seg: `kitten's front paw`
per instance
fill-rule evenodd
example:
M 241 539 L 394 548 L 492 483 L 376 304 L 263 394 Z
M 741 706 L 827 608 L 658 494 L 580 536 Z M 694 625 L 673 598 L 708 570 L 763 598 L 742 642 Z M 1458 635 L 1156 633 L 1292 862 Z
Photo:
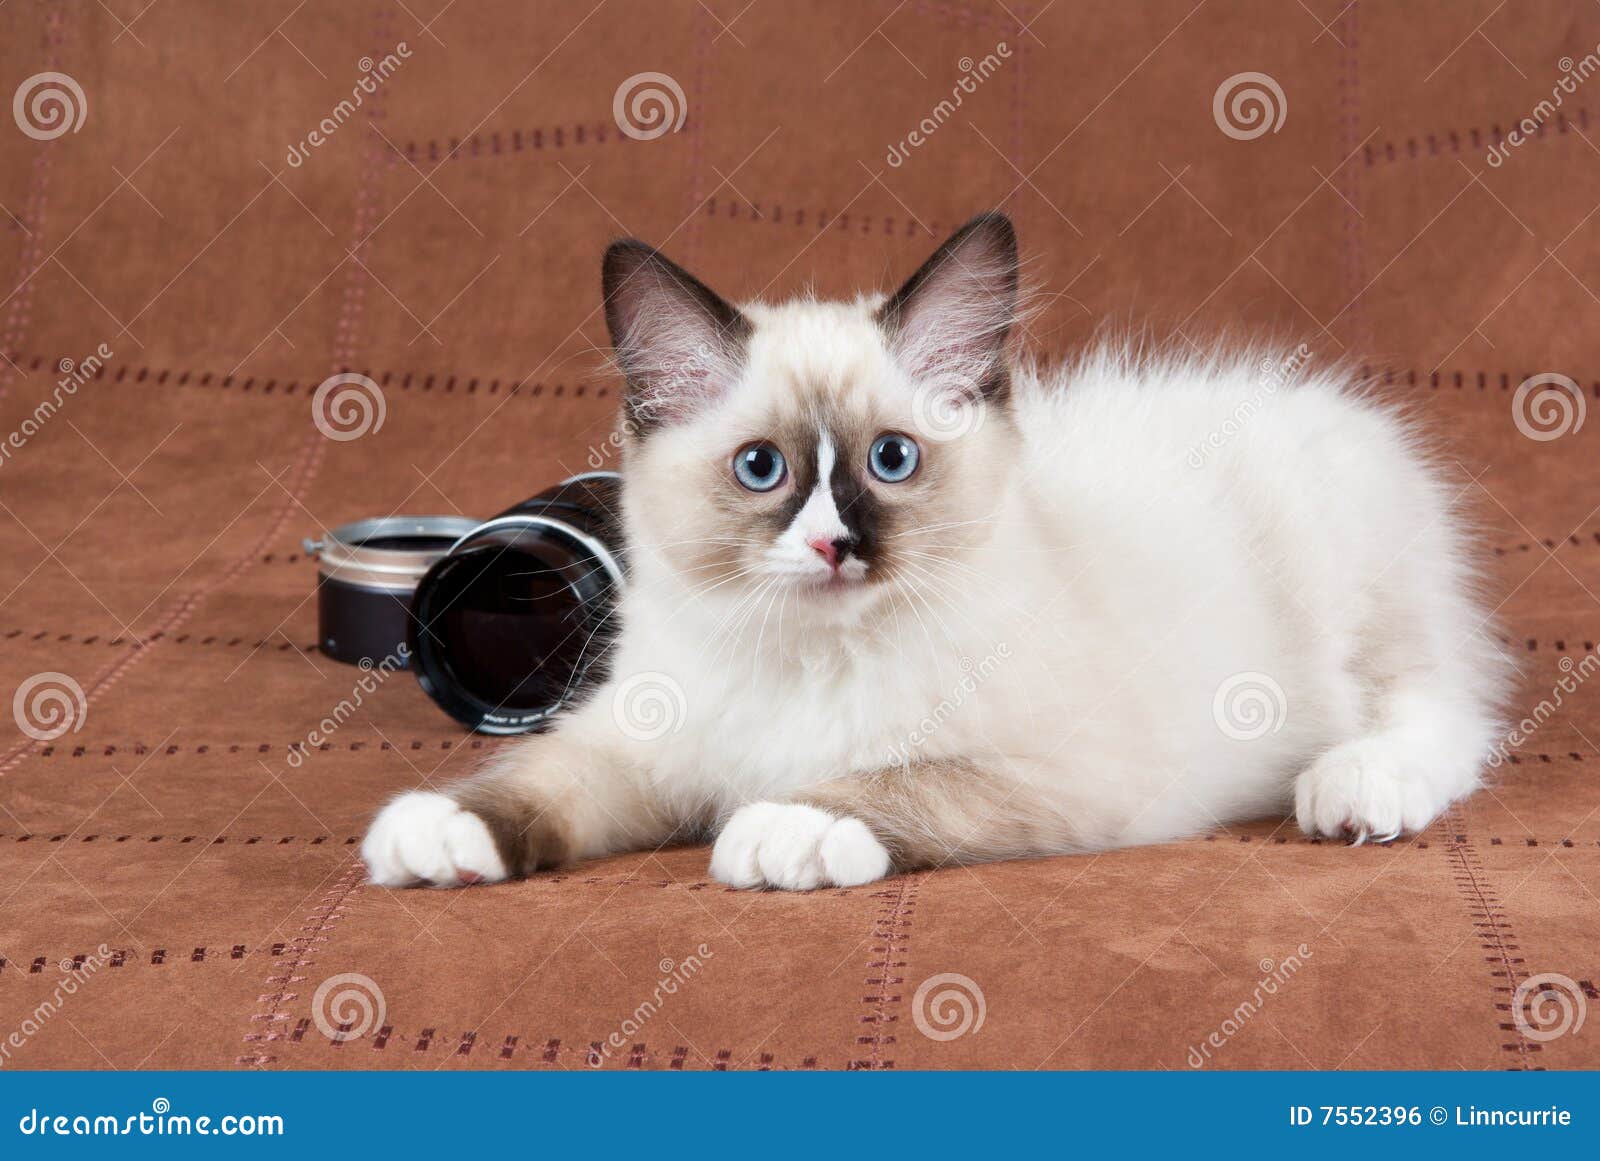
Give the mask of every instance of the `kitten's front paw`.
M 800 804 L 756 803 L 735 811 L 714 844 L 710 867 L 712 877 L 736 887 L 751 888 L 766 886 L 791 890 L 809 890 L 824 886 L 858 886 L 884 877 L 890 871 L 890 854 L 863 822 L 853 818 L 835 816 L 817 808 Z
M 508 875 L 487 826 L 478 816 L 461 808 L 453 798 L 435 792 L 411 792 L 394 799 L 379 812 L 362 843 L 361 853 L 373 883 L 390 888 L 426 883 L 444 888 L 506 879 Z
M 1346 837 L 1358 844 L 1367 841 L 1386 842 L 1404 833 L 1420 833 L 1450 804 L 1448 799 L 1431 790 L 1424 778 L 1407 771 L 1404 756 L 1377 739 L 1358 739 L 1330 749 L 1298 776 L 1295 786 L 1296 818 L 1302 830 L 1312 836 Z

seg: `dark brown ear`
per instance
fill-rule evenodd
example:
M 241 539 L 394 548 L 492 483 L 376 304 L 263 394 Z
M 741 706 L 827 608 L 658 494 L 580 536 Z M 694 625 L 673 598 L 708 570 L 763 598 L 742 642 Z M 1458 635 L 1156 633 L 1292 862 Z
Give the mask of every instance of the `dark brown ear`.
M 1009 217 L 996 211 L 978 216 L 956 231 L 880 308 L 877 316 L 892 350 L 908 372 L 920 379 L 951 377 L 985 389 L 1004 381 L 1004 348 L 1016 318 L 1019 278 L 1017 239 Z
M 626 238 L 609 246 L 603 261 L 602 284 L 607 322 L 617 360 L 626 380 L 625 407 L 636 431 L 643 433 L 663 424 L 683 420 L 733 386 L 738 377 L 751 327 L 743 315 L 698 279 L 645 243 Z

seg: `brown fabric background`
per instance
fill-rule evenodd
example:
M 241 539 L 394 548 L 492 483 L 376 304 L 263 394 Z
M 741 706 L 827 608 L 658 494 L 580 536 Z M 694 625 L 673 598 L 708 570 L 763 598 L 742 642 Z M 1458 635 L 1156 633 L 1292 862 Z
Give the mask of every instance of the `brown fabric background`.
M 1595 1029 L 1542 1042 L 1512 1018 L 1514 990 L 1547 971 L 1572 980 L 1571 1001 L 1591 1008 L 1600 974 L 1600 691 L 1580 687 L 1481 793 L 1414 840 L 1357 849 L 1308 841 L 1277 819 L 1159 848 L 942 871 L 809 896 L 733 893 L 707 881 L 703 848 L 630 855 L 492 890 L 390 893 L 364 887 L 354 852 L 366 819 L 388 793 L 463 773 L 495 743 L 462 736 L 402 674 L 296 770 L 286 756 L 360 675 L 319 656 L 302 536 L 362 515 L 395 511 L 490 513 L 581 465 L 607 433 L 616 397 L 600 369 L 599 252 L 624 231 L 655 241 L 732 297 L 890 285 L 971 212 L 999 204 L 1015 215 L 1045 307 L 1029 328 L 1034 346 L 1063 354 L 1109 320 L 1188 340 L 1268 330 L 1370 367 L 1386 392 L 1425 416 L 1475 482 L 1464 497 L 1484 519 L 1505 638 L 1525 657 L 1524 713 L 1600 638 L 1600 419 L 1549 442 L 1518 434 L 1512 395 L 1527 375 L 1559 371 L 1598 395 L 1600 79 L 1566 97 L 1561 115 L 1494 169 L 1485 151 L 1600 42 L 1600 11 L 1588 3 L 1154 0 L 858 3 L 362 0 L 352 3 L 14 0 L 0 8 L 0 97 L 43 70 L 69 73 L 88 100 L 80 131 L 40 143 L 0 120 L 0 431 L 18 432 L 60 374 L 106 342 L 115 357 L 0 468 L 0 695 L 41 671 L 71 675 L 88 698 L 75 732 L 41 743 L 5 722 L 0 758 L 0 1038 L 57 988 L 64 959 L 116 951 L 10 1058 L 11 1067 L 576 1068 L 702 943 L 704 966 L 604 1063 L 623 1068 L 1187 1067 L 1187 1053 L 1250 999 L 1267 962 L 1309 949 L 1302 968 L 1214 1053 L 1212 1066 L 1551 1068 L 1600 1065 Z M 336 443 L 312 425 L 310 393 L 345 369 L 369 373 L 385 392 L 382 430 Z M 619 133 L 611 101 L 623 79 L 648 70 L 674 78 L 688 107 L 681 131 L 643 142 Z M 1250 70 L 1274 77 L 1288 105 L 1279 131 L 1236 141 L 1212 119 L 1218 85 Z M 366 975 L 384 996 L 382 1024 L 343 1044 L 317 1030 L 315 989 L 341 972 Z M 918 1031 L 916 990 L 947 971 L 967 976 L 984 1000 L 983 1026 L 946 1042 Z M 352 89 L 361 59 L 405 40 L 412 58 L 298 169 L 286 155 Z M 885 156 L 1000 41 L 1013 55 L 901 167 Z

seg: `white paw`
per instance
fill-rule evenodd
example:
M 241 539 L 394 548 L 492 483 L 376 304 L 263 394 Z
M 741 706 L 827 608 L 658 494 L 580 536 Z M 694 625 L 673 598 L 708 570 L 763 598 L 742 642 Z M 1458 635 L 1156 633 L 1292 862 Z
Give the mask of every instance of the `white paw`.
M 808 890 L 824 886 L 856 886 L 882 878 L 890 869 L 890 854 L 862 821 L 852 818 L 842 818 L 803 804 L 755 803 L 736 810 L 718 837 L 712 852 L 710 870 L 713 877 L 738 888 L 767 886 L 792 890 Z
M 489 830 L 478 816 L 462 809 L 452 798 L 435 792 L 409 792 L 393 800 L 377 814 L 363 842 L 361 852 L 373 883 L 392 888 L 424 883 L 444 887 L 503 880 L 508 876 Z
M 1333 747 L 1298 776 L 1295 786 L 1296 818 L 1302 830 L 1311 835 L 1352 838 L 1355 843 L 1391 840 L 1403 833 L 1416 833 L 1426 828 L 1451 800 L 1430 788 L 1422 772 L 1407 770 L 1405 756 L 1380 740 L 1362 739 Z

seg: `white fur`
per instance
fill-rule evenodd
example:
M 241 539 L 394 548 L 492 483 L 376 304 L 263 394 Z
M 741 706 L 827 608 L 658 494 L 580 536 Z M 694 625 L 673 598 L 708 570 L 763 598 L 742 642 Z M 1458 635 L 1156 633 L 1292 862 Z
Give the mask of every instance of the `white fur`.
M 863 823 L 853 818 L 840 818 L 808 805 L 761 802 L 740 808 L 732 815 L 716 841 L 710 862 L 712 876 L 733 886 L 748 888 L 764 886 L 807 891 L 822 886 L 854 887 L 883 877 L 889 869 L 889 854 Z
M 373 883 L 394 888 L 424 882 L 443 887 L 504 880 L 507 876 L 488 829 L 478 817 L 463 810 L 454 800 L 441 793 L 416 791 L 405 794 L 390 802 L 377 816 L 362 843 L 362 855 Z
M 1469 539 L 1455 508 L 1464 491 L 1432 464 L 1396 411 L 1363 397 L 1345 370 L 1312 364 L 1277 382 L 1259 353 L 1209 359 L 1143 358 L 1109 347 L 1046 374 L 1022 363 L 1013 369 L 1014 429 L 997 413 L 976 434 L 921 445 L 962 470 L 964 519 L 917 534 L 935 555 L 922 582 L 817 586 L 818 561 L 777 544 L 757 570 L 713 583 L 679 569 L 673 554 L 704 529 L 704 502 L 690 486 L 674 498 L 669 483 L 724 469 L 740 440 L 761 437 L 763 417 L 800 382 L 893 414 L 916 384 L 870 320 L 871 303 L 745 308 L 756 325 L 741 383 L 708 411 L 633 453 L 624 475 L 630 571 L 610 680 L 557 726 L 567 750 L 593 756 L 593 778 L 624 778 L 668 820 L 728 820 L 716 844 L 711 873 L 736 886 L 812 887 L 865 882 L 888 872 L 887 852 L 861 823 L 783 801 L 821 782 L 921 761 L 969 763 L 1011 789 L 1027 843 L 974 845 L 984 857 L 1094 850 L 1170 840 L 1292 808 L 1307 833 L 1378 838 L 1420 829 L 1478 784 L 1510 667 L 1491 642 L 1484 607 L 1474 593 Z M 493 878 L 492 847 L 455 854 L 457 816 L 407 797 L 384 811 L 364 849 L 379 881 L 457 881 L 463 867 Z M 622 684 L 643 673 L 683 690 L 682 715 L 646 740 L 623 728 Z M 1228 721 L 1224 695 L 1241 682 L 1267 689 L 1267 726 Z M 590 854 L 639 844 L 640 830 L 598 820 L 573 846 Z M 518 759 L 536 774 L 550 739 L 533 738 Z M 415 830 L 448 830 L 426 842 Z
M 1384 836 L 1419 828 L 1477 785 L 1508 668 L 1487 637 L 1484 611 L 1472 592 L 1468 540 L 1453 506 L 1460 495 L 1421 454 L 1409 429 L 1393 411 L 1361 398 L 1343 371 L 1312 372 L 1263 394 L 1261 358 L 1140 362 L 1110 348 L 1046 376 L 1020 366 L 1014 382 L 1022 461 L 992 499 L 990 536 L 962 559 L 961 571 L 935 596 L 864 637 L 865 609 L 842 595 L 826 610 L 775 596 L 730 639 L 752 598 L 735 584 L 702 596 L 651 551 L 648 531 L 631 529 L 636 556 L 613 673 L 668 673 L 689 695 L 681 728 L 649 744 L 624 743 L 656 793 L 684 816 L 789 795 L 826 778 L 883 767 L 894 756 L 973 759 L 1044 793 L 1055 813 L 1040 823 L 1063 852 L 1162 841 L 1294 807 L 1308 833 Z M 1271 677 L 1288 706 L 1279 728 L 1243 741 L 1218 728 L 1213 703 L 1224 681 L 1250 672 Z M 607 746 L 618 745 L 610 697 L 604 688 L 569 720 L 568 731 Z M 1008 655 L 971 691 L 968 670 L 1003 646 Z M 1215 432 L 1230 432 L 1195 468 L 1191 452 Z

